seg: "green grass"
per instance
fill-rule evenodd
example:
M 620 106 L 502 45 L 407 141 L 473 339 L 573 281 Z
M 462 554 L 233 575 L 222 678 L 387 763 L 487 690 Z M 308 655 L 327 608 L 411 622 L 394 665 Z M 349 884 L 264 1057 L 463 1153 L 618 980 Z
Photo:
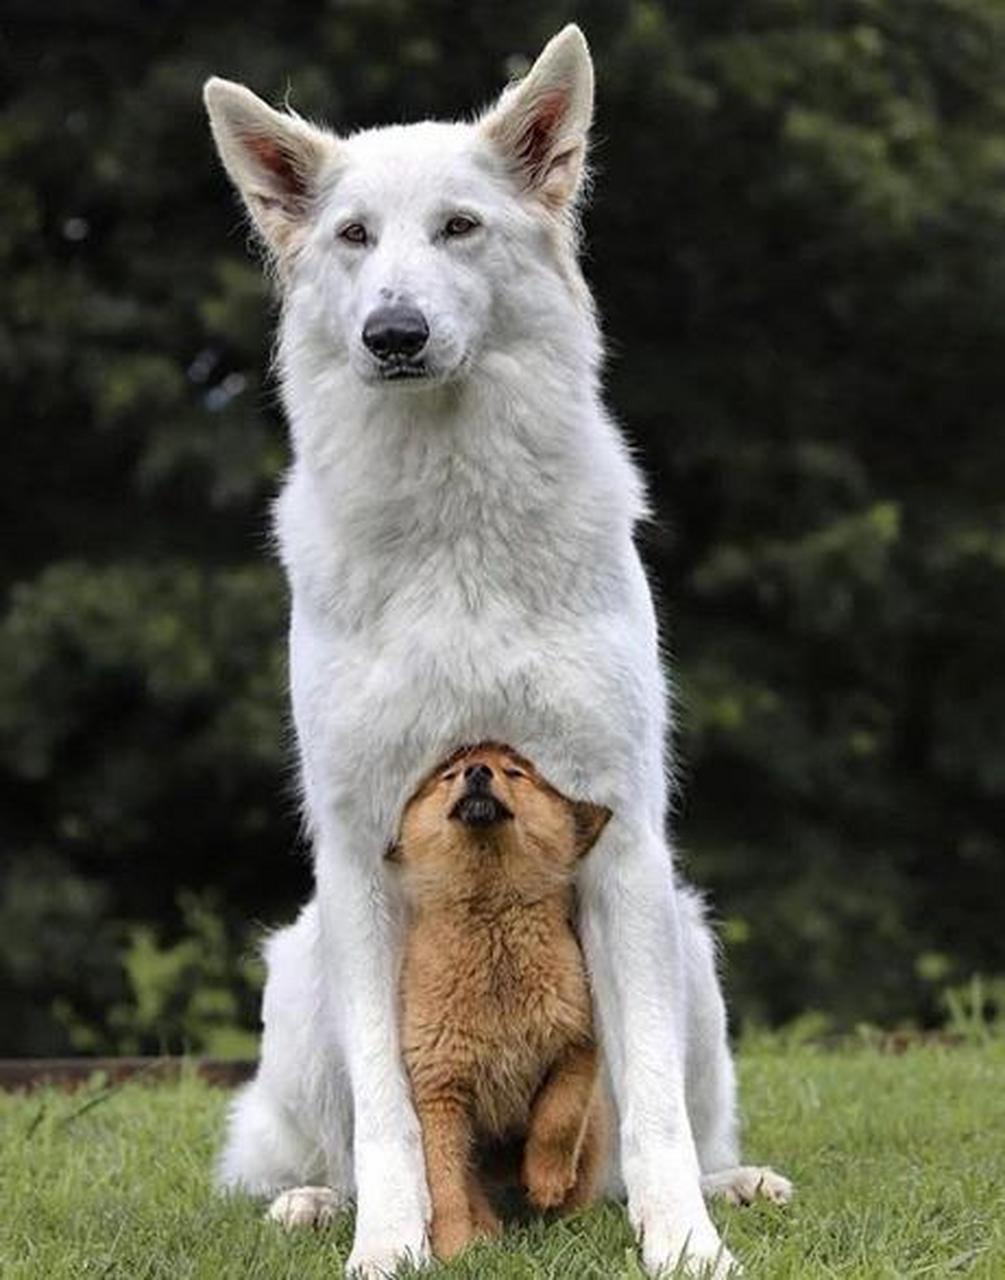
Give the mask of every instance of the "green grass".
M 771 1163 L 795 1179 L 798 1197 L 788 1209 L 714 1207 L 714 1217 L 751 1277 L 869 1277 L 1005 1277 L 1005 1043 L 981 1047 L 919 1048 L 897 1057 L 864 1050 L 834 1052 L 760 1047 L 741 1055 L 742 1094 L 747 1123 L 746 1153 L 751 1162 Z M 242 1200 L 227 1202 L 210 1190 L 210 1166 L 221 1130 L 226 1095 L 190 1079 L 173 1086 L 128 1085 L 114 1090 L 0 1096 L 0 1275 L 4 1280 L 96 1277 L 303 1280 L 338 1277 L 351 1238 L 348 1214 L 331 1232 L 288 1237 L 260 1219 L 259 1207 Z M 430 1274 L 461 1278 L 535 1280 L 553 1277 L 640 1280 L 631 1239 L 620 1208 L 607 1205 L 577 1218 L 510 1230 L 500 1246 L 476 1248 L 458 1263 Z

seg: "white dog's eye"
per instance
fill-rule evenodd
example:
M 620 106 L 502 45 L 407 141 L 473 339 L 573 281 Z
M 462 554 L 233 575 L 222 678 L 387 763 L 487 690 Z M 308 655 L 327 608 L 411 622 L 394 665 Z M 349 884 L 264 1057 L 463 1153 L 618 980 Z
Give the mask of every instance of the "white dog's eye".
M 338 239 L 353 245 L 364 246 L 368 243 L 368 234 L 363 224 L 356 222 L 350 222 L 341 227 L 338 232 Z
M 456 238 L 468 235 L 480 225 L 476 219 L 464 214 L 456 214 L 449 218 L 443 228 L 443 234 L 445 238 Z

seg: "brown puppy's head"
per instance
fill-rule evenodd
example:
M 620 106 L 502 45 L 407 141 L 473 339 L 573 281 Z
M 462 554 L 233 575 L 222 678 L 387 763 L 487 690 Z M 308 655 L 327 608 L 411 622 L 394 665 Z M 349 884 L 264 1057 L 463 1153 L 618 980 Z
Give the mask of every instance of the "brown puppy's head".
M 567 798 L 542 778 L 530 762 L 506 746 L 488 743 L 458 751 L 428 776 L 404 808 L 399 838 L 390 855 L 404 867 L 406 890 L 414 902 L 429 902 L 439 898 L 455 899 L 498 890 L 533 899 L 560 889 L 570 882 L 577 860 L 590 850 L 612 814 L 608 808 Z

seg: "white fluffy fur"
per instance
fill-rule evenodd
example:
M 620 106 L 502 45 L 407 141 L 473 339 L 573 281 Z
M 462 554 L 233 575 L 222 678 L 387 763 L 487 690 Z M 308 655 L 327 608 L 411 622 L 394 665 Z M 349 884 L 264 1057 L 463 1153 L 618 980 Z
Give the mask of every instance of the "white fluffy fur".
M 711 937 L 695 896 L 675 882 L 665 832 L 667 707 L 652 600 L 632 537 L 644 507 L 640 479 L 598 393 L 599 336 L 574 251 L 574 213 L 592 97 L 592 72 L 584 37 L 570 26 L 551 42 L 528 77 L 479 123 L 398 125 L 339 138 L 274 113 L 242 88 L 211 80 L 206 94 L 220 154 L 278 261 L 284 283 L 279 362 L 295 457 L 277 507 L 276 530 L 292 592 L 291 683 L 305 800 L 315 850 L 316 896 L 295 924 L 269 941 L 262 1056 L 257 1078 L 235 1101 L 220 1172 L 223 1185 L 269 1195 L 309 1182 L 358 1199 L 356 1235 L 349 1266 L 371 1276 L 389 1272 L 405 1254 L 425 1259 L 428 1204 L 419 1134 L 399 1053 L 397 1019 L 401 908 L 382 860 L 404 801 L 422 774 L 456 746 L 486 738 L 509 741 L 566 792 L 608 805 L 616 815 L 585 865 L 579 886 L 580 924 L 620 1129 L 611 1189 L 623 1191 L 651 1274 L 686 1256 L 694 1266 L 716 1259 L 718 1275 L 730 1266 L 704 1205 L 699 1176 L 737 1165 L 733 1075 Z M 428 318 L 431 377 L 420 384 L 386 384 L 360 337 L 366 315 L 388 299 L 417 304 Z M 247 146 L 249 131 L 273 131 L 289 164 L 262 168 L 262 147 Z M 309 1204 L 331 1205 L 315 1192 L 276 1209 L 282 1221 L 310 1217 Z M 445 240 L 441 228 L 458 211 L 480 224 L 466 236 Z M 367 227 L 367 245 L 347 244 L 337 233 L 350 221 Z M 707 1187 L 729 1192 L 732 1174 Z

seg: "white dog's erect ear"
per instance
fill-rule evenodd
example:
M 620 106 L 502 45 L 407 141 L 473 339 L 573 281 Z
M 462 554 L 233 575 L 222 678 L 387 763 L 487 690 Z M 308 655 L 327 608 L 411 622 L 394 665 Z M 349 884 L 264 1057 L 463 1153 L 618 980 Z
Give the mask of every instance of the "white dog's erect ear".
M 482 129 L 505 157 L 518 184 L 552 210 L 559 211 L 574 199 L 580 184 L 593 105 L 593 68 L 587 43 L 579 27 L 569 24 L 550 41 L 524 78 L 507 89 L 482 122 Z
M 279 254 L 293 247 L 299 234 L 306 228 L 319 171 L 336 146 L 333 138 L 296 116 L 274 110 L 244 86 L 215 77 L 205 83 L 204 96 L 213 135 L 223 165 L 241 195 L 261 235 L 272 250 Z

